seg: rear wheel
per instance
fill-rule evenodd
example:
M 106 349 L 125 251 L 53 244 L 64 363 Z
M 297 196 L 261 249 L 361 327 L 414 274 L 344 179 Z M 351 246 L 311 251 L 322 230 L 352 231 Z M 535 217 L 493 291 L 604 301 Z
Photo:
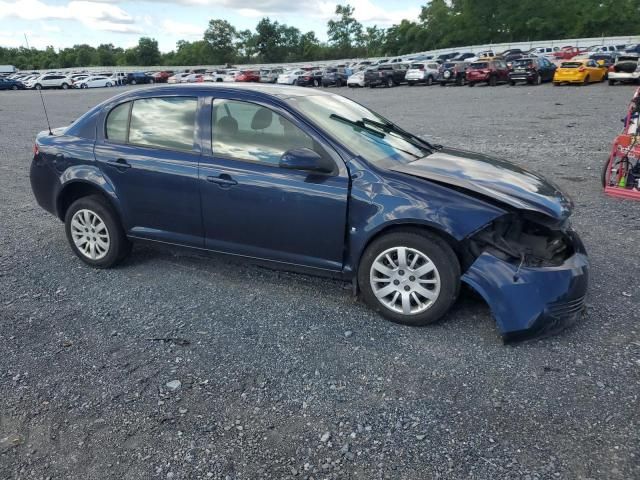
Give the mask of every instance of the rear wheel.
M 463 86 L 465 82 L 463 77 L 459 77 L 461 76 L 457 77 L 455 82 L 457 86 Z
M 475 83 L 473 82 L 468 82 L 468 87 L 474 87 L 475 85 Z
M 394 87 L 394 82 L 392 77 L 388 77 L 387 80 L 386 84 L 388 88 L 390 88 Z
M 615 80 L 609 79 L 608 82 L 609 85 L 611 86 L 615 85 L 616 81 L 615 83 Z
M 42 89 L 42 85 L 41 84 L 37 84 L 33 87 L 37 90 L 41 90 Z
M 540 73 L 538 73 L 535 80 L 535 84 L 537 85 L 541 85 L 542 83 L 542 77 Z
M 155 82 L 155 80 L 153 79 L 149 79 L 149 84 L 154 84 Z
M 497 77 L 495 75 L 491 75 L 493 76 L 490 76 L 488 84 L 493 87 L 497 85 Z
M 373 241 L 364 253 L 358 271 L 358 280 L 365 302 L 371 307 L 393 322 L 416 326 L 429 324 L 438 320 L 446 313 L 457 298 L 460 284 L 460 267 L 457 258 L 448 244 L 438 237 L 427 232 L 408 230 L 387 234 Z
M 583 82 L 582 83 L 583 86 L 585 86 L 589 84 L 590 82 L 590 77 L 589 75 L 585 75 L 587 76 L 585 77 Z
M 131 85 L 136 85 L 137 83 L 138 82 L 134 79 L 133 78 L 130 82 Z
M 414 86 L 415 82 L 407 82 L 408 86 Z
M 107 82 L 106 85 L 106 87 L 111 87 L 113 86 L 111 82 Z
M 511 82 L 509 82 L 511 86 L 515 86 L 516 84 L 516 82 L 512 80 L 509 81 Z
M 440 82 L 440 86 L 443 87 L 447 86 L 446 85 L 446 83 L 444 82 Z
M 118 263 L 130 252 L 131 244 L 127 238 L 121 225 L 118 216 L 108 202 L 98 195 L 93 195 L 78 199 L 68 209 L 65 216 L 65 228 L 67 237 L 73 251 L 82 261 L 96 268 L 108 268 Z
M 426 85 L 429 86 L 433 85 L 433 81 L 434 81 L 432 76 L 428 76 L 426 80 Z
M 18 86 L 16 85 L 14 85 L 10 88 L 15 91 L 16 90 L 18 90 Z

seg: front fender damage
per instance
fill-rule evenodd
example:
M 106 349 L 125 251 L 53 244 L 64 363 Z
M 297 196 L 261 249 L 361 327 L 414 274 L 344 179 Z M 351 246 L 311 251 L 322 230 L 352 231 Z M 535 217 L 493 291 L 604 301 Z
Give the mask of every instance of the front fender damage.
M 563 329 L 577 321 L 583 312 L 589 277 L 589 263 L 584 247 L 577 234 L 565 225 L 544 225 L 534 220 L 517 217 L 499 219 L 468 239 L 468 249 L 473 259 L 461 279 L 479 293 L 489 306 L 505 341 L 516 341 L 551 334 Z

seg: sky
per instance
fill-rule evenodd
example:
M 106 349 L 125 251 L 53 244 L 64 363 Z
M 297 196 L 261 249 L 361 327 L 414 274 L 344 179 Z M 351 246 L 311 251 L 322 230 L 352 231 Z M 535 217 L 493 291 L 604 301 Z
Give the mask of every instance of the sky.
M 260 18 L 267 16 L 282 23 L 299 28 L 303 32 L 313 30 L 319 39 L 326 40 L 326 22 L 333 17 L 337 0 L 259 0 L 252 2 L 245 0 L 91 0 L 87 1 L 49 0 L 0 0 L 0 46 L 11 47 L 26 46 L 25 34 L 31 47 L 43 48 L 50 45 L 57 49 L 84 43 L 96 46 L 102 43 L 109 43 L 125 48 L 135 46 L 142 35 L 157 39 L 161 51 L 166 52 L 174 49 L 178 40 L 200 40 L 210 19 L 219 18 L 227 20 L 238 29 L 254 29 Z M 355 7 L 355 17 L 366 26 L 375 25 L 386 27 L 405 19 L 416 20 L 424 0 L 343 0 Z

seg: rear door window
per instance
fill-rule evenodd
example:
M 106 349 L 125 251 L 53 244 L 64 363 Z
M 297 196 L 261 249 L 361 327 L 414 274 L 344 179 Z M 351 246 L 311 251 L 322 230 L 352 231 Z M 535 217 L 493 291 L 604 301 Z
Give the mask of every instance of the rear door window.
M 142 99 L 134 101 L 131 113 L 128 142 L 138 145 L 185 151 L 190 151 L 194 149 L 195 126 L 197 103 L 197 97 L 158 97 Z

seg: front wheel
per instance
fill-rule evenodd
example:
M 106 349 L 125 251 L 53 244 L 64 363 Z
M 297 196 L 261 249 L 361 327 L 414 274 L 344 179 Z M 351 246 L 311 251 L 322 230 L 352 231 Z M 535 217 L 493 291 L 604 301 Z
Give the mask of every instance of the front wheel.
M 426 81 L 426 85 L 429 86 L 433 85 L 433 78 L 432 76 L 428 76 Z
M 110 88 L 110 87 L 114 86 L 111 84 L 113 83 L 107 82 L 105 86 Z
M 390 88 L 394 87 L 394 82 L 392 78 L 390 77 L 388 78 L 387 79 L 387 87 Z
M 41 90 L 42 89 L 42 85 L 41 84 L 37 84 L 33 87 L 37 90 Z
M 70 86 L 66 83 L 63 83 L 61 86 L 62 89 L 67 90 L 69 87 Z
M 615 80 L 609 79 L 608 82 L 609 86 L 611 86 L 615 85 L 616 81 L 615 83 Z
M 427 232 L 415 230 L 408 230 L 388 234 L 374 240 L 364 253 L 358 271 L 358 280 L 365 302 L 371 307 L 393 322 L 415 326 L 428 324 L 439 320 L 449 309 L 457 298 L 460 285 L 460 266 L 457 258 L 447 243 L 438 237 Z
M 490 87 L 491 86 L 493 87 L 496 86 L 497 86 L 497 77 L 495 76 L 491 76 L 488 83 Z
M 468 87 L 474 87 L 475 85 L 475 83 L 473 82 L 468 82 Z
M 106 200 L 96 194 L 78 199 L 70 206 L 65 216 L 65 227 L 67 238 L 74 253 L 84 262 L 96 268 L 108 268 L 113 266 L 123 259 L 130 251 L 131 245 L 126 236 L 116 213 Z
M 15 91 L 18 90 L 18 86 L 16 85 L 14 85 L 10 88 Z
M 130 85 L 136 85 L 137 83 L 138 82 L 134 79 L 132 79 L 130 83 Z

